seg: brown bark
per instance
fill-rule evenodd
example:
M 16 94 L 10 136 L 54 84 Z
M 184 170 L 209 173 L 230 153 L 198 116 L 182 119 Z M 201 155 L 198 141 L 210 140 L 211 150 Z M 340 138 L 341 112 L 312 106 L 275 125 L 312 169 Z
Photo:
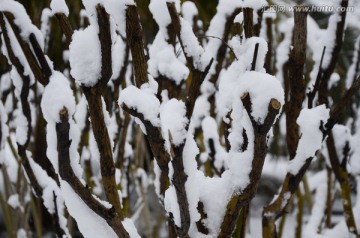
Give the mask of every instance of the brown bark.
M 127 41 L 131 51 L 135 78 L 135 82 L 137 87 L 139 87 L 143 84 L 148 82 L 147 71 L 148 65 L 147 67 L 147 62 L 144 51 L 144 46 L 142 38 L 142 29 L 141 27 L 137 9 L 135 5 L 131 5 L 127 7 L 126 14 L 126 25 Z
M 0 12 L 1 16 L 0 18 L 2 18 L 3 19 L 1 25 L 2 29 L 6 31 L 6 27 L 4 17 L 5 16 L 7 21 L 9 22 L 10 26 L 14 33 L 16 38 L 19 43 L 22 50 L 35 77 L 41 84 L 45 85 L 49 82 L 49 78 L 43 73 L 42 69 L 39 65 L 37 59 L 34 55 L 29 45 L 21 36 L 19 28 L 15 23 L 15 19 L 11 12 Z M 6 43 L 7 47 L 7 49 L 11 48 L 11 45 Z
M 290 98 L 286 105 L 286 138 L 287 144 L 290 160 L 292 160 L 295 156 L 298 143 L 300 135 L 299 134 L 299 127 L 296 121 L 300 113 L 305 96 L 305 88 L 304 69 L 306 58 L 307 36 L 307 12 L 299 10 L 301 11 L 295 11 L 294 18 L 293 45 L 293 49 L 290 53 L 289 64 L 289 88 L 290 92 L 289 94 Z M 301 6 L 297 7 L 301 9 Z
M 245 38 L 250 38 L 255 35 L 254 32 L 253 15 L 253 9 L 251 8 L 243 8 L 244 18 L 244 26 Z
M 67 45 L 70 45 L 70 43 L 72 39 L 73 30 L 68 18 L 66 16 L 64 13 L 55 13 L 55 16 L 58 21 L 59 24 L 66 38 Z

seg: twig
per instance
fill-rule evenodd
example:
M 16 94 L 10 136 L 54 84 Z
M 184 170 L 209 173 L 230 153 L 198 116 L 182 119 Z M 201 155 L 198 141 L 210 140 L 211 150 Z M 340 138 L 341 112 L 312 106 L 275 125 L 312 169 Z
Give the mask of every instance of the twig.
M 202 35 L 197 37 L 202 38 L 212 38 L 220 40 L 222 43 L 223 44 L 228 48 L 229 48 L 234 55 L 235 58 L 238 62 L 238 59 L 235 52 L 234 53 L 234 49 L 223 39 L 219 37 L 207 35 Z M 221 57 L 216 57 L 219 58 Z M 220 52 L 220 49 L 219 50 Z
M 309 92 L 307 93 L 308 99 L 308 107 L 309 109 L 313 107 L 313 101 L 317 92 L 319 89 L 319 85 L 322 78 L 323 72 L 322 65 L 326 49 L 326 46 L 324 46 L 320 62 L 319 67 L 318 73 L 316 79 L 313 89 Z

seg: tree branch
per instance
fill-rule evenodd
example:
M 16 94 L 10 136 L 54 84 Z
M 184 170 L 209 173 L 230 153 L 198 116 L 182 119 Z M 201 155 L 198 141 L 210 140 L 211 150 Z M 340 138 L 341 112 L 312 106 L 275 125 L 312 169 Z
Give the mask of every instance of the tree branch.
M 134 71 L 135 77 L 135 82 L 137 87 L 139 87 L 143 84 L 148 82 L 147 71 L 148 66 L 145 54 L 144 46 L 142 38 L 142 29 L 139 18 L 137 9 L 135 5 L 128 5 L 126 12 L 126 27 L 127 41 L 131 51 Z
M 57 142 L 58 155 L 59 163 L 59 173 L 62 179 L 68 183 L 79 197 L 84 201 L 87 206 L 106 221 L 119 237 L 129 237 L 129 235 L 123 226 L 121 222 L 121 218 L 114 207 L 109 210 L 96 199 L 94 197 L 89 189 L 84 186 L 81 182 L 76 176 L 71 166 L 69 152 L 71 142 L 69 139 L 69 135 L 70 125 L 68 121 L 68 113 L 65 107 L 59 112 L 60 116 L 60 122 L 56 124 Z
M 249 175 L 250 181 L 248 185 L 241 191 L 236 191 L 231 199 L 227 205 L 226 212 L 220 230 L 219 237 L 229 237 L 234 230 L 236 223 L 238 217 L 241 209 L 245 207 L 252 199 L 254 197 L 258 187 L 263 167 L 267 149 L 267 134 L 271 127 L 281 107 L 280 103 L 276 99 L 272 99 L 269 103 L 268 108 L 268 113 L 265 120 L 263 124 L 260 124 L 251 116 L 252 106 L 250 94 L 246 93 L 241 98 L 244 106 L 250 118 L 252 125 L 254 133 L 254 153 L 252 161 L 252 168 Z

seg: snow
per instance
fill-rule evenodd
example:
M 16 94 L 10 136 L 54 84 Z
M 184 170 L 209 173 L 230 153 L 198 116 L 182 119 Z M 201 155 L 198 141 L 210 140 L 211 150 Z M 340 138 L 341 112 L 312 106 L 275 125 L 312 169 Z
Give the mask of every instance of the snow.
M 351 173 L 355 176 L 359 176 L 360 174 L 360 149 L 358 145 L 359 145 L 360 141 L 360 110 L 358 110 L 357 113 L 356 117 L 357 119 L 354 124 L 355 124 L 356 132 L 355 134 L 351 136 L 350 141 L 350 145 L 352 149 L 352 154 L 349 161 L 351 169 Z
M 210 111 L 210 104 L 205 95 L 200 95 L 197 99 L 195 103 L 195 104 L 192 116 L 191 123 L 196 128 L 200 127 L 201 123 L 201 122 L 205 116 L 209 115 Z
M 59 224 L 68 237 L 70 237 L 69 231 L 67 227 L 67 220 L 64 213 L 65 209 L 64 201 L 59 188 L 54 180 L 48 176 L 46 171 L 44 170 L 33 160 L 30 152 L 27 153 L 30 165 L 38 182 L 42 189 L 42 197 L 44 206 L 45 206 L 50 214 L 58 214 Z M 54 193 L 56 197 L 56 201 L 57 211 L 55 211 L 54 197 Z
M 140 237 L 134 224 L 132 219 L 127 218 L 126 217 L 122 223 L 125 229 L 129 234 L 130 238 L 140 238 Z
M 69 58 L 71 69 L 70 74 L 75 78 L 77 82 L 87 87 L 91 87 L 96 85 L 101 76 L 101 49 L 97 31 L 93 24 L 83 30 L 75 31 L 72 36 L 72 41 L 69 47 L 70 53 L 70 58 Z
M 52 13 L 50 9 L 48 8 L 44 8 L 41 15 L 41 25 L 40 29 L 45 39 L 45 52 L 47 51 L 47 47 L 49 40 L 50 34 L 49 36 L 51 29 L 51 21 Z
M 23 145 L 27 142 L 28 138 L 28 123 L 27 119 L 24 115 L 22 111 L 22 110 L 18 108 L 14 113 L 16 117 L 15 121 L 16 125 L 16 140 L 18 144 Z M 18 102 L 18 106 L 21 108 L 21 104 L 22 103 Z
M 75 100 L 73 95 L 73 91 L 71 90 L 69 81 L 65 77 L 64 75 L 59 72 L 55 71 L 50 78 L 49 83 L 44 89 L 43 96 L 44 100 L 41 101 L 41 106 L 44 117 L 48 122 L 51 121 L 56 123 L 60 122 L 60 117 L 59 113 L 63 108 L 67 109 L 69 115 L 74 114 L 75 110 Z
M 126 44 L 123 39 L 119 36 L 117 35 L 113 41 L 112 52 L 112 68 L 113 72 L 112 79 L 117 79 L 119 76 L 121 70 L 124 65 L 124 60 Z
M 305 225 L 304 233 L 305 237 L 314 237 L 314 238 L 318 237 L 322 237 L 324 236 L 318 234 L 318 227 L 321 225 L 325 210 L 326 204 L 326 198 L 325 194 L 327 194 L 327 183 L 323 181 L 316 190 L 316 194 L 315 196 L 314 203 L 309 220 L 306 226 Z
M 194 19 L 198 14 L 198 10 L 195 4 L 196 3 L 194 3 L 190 1 L 184 1 L 181 7 L 182 9 L 182 14 L 183 18 L 189 22 L 190 24 L 194 24 Z
M 296 153 L 295 158 L 289 162 L 288 168 L 288 172 L 294 175 L 299 171 L 307 159 L 315 156 L 316 151 L 320 149 L 322 144 L 323 138 L 323 133 L 319 130 L 321 122 L 326 123 L 329 117 L 329 109 L 326 108 L 325 105 L 321 105 L 311 109 L 302 109 L 296 123 L 300 126 L 300 139 Z
M 64 16 L 68 16 L 69 14 L 69 10 L 66 4 L 65 0 L 52 0 L 50 4 L 50 8 L 52 9 L 52 13 L 54 14 L 58 13 L 62 13 L 66 15 Z
M 22 212 L 23 210 L 23 208 L 20 202 L 19 198 L 19 194 L 12 194 L 8 199 L 7 203 L 14 209 L 18 209 L 19 208 Z
M 1 101 L 0 102 L 0 126 L 1 130 L 0 151 L 0 162 L 1 166 L 4 162 L 5 158 L 5 147 L 6 141 L 9 135 L 9 129 L 6 123 L 7 123 L 8 117 L 4 107 Z
M 18 238 L 27 238 L 28 237 L 26 231 L 22 228 L 18 230 L 16 235 L 17 237 Z
M 277 45 L 276 52 L 276 64 L 277 74 L 276 76 L 282 81 L 280 82 L 284 82 L 283 68 L 289 57 L 290 50 L 290 46 L 292 42 L 293 29 L 294 25 L 294 20 L 292 19 L 285 19 L 287 20 L 280 21 L 279 24 L 278 29 L 279 27 L 279 32 L 283 34 L 284 35 L 284 39 Z M 312 42 L 310 41 L 309 40 L 309 35 L 311 34 L 308 34 L 308 42 Z
M 359 72 L 356 72 L 356 67 L 360 65 L 360 62 L 358 61 L 360 49 L 360 37 L 358 37 L 355 43 L 354 55 L 353 56 L 352 63 L 348 70 L 346 78 L 346 87 L 347 89 L 350 88 L 356 76 Z M 359 71 L 359 69 L 357 70 Z
M 186 108 L 184 102 L 176 99 L 172 99 L 162 105 L 160 111 L 160 117 L 162 133 L 165 140 L 165 145 L 169 153 L 170 152 L 171 142 L 175 146 L 181 145 L 184 141 L 186 137 L 187 132 L 186 127 L 188 124 L 188 120 L 186 117 Z M 171 135 L 171 140 L 170 138 Z
M 252 71 L 248 71 L 239 77 L 239 82 L 237 94 L 240 97 L 246 93 L 250 94 L 252 105 L 252 110 L 251 114 L 257 122 L 263 123 L 265 118 L 268 113 L 268 107 L 271 99 L 275 99 L 282 105 L 284 105 L 284 92 L 282 87 L 278 79 L 271 75 Z
M 349 147 L 350 146 L 349 142 L 350 138 L 350 130 L 348 127 L 341 125 L 337 124 L 333 127 L 332 132 L 334 137 L 335 145 L 337 156 L 339 160 L 340 164 L 341 164 L 344 159 L 349 159 L 346 157 L 344 157 L 344 150 L 347 143 Z M 350 154 L 346 155 L 349 156 L 349 155 Z
M 11 88 L 12 84 L 10 76 L 10 72 L 5 72 L 7 73 L 3 73 L 0 77 L 0 95 L 4 94 L 3 93 Z
M 337 25 L 338 22 L 341 21 L 341 16 L 337 13 L 332 15 L 331 15 L 329 19 L 328 26 L 327 30 L 325 31 L 322 39 L 322 43 L 326 46 L 326 49 L 323 62 L 322 68 L 325 69 L 327 68 L 330 62 L 332 53 L 333 53 L 333 49 L 335 46 L 336 29 Z
M 164 203 L 164 207 L 168 214 L 172 214 L 174 222 L 178 227 L 181 227 L 181 222 L 180 215 L 179 204 L 177 199 L 176 190 L 174 186 L 173 185 L 169 185 L 171 186 L 166 190 L 165 194 Z
M 243 0 L 243 5 L 241 5 L 245 8 L 246 7 L 255 9 L 254 10 L 254 12 L 255 12 L 260 9 L 264 6 L 267 5 L 267 1 L 265 0 Z
M 152 76 L 156 78 L 162 75 L 168 79 L 174 81 L 176 85 L 180 85 L 184 80 L 186 80 L 189 74 L 189 70 L 182 61 L 178 59 L 174 51 L 174 47 L 166 42 L 164 34 L 168 34 L 161 31 L 156 35 L 156 37 L 149 50 L 149 54 L 150 58 L 148 62 L 149 69 L 148 70 Z
M 210 54 L 209 56 L 200 45 L 197 38 L 192 30 L 192 28 L 189 22 L 182 18 L 180 18 L 181 30 L 180 34 L 182 42 L 183 42 L 183 47 L 186 55 L 189 57 L 193 58 L 193 66 L 197 69 L 201 71 L 204 71 L 206 67 L 210 62 Z
M 79 229 L 83 236 L 88 238 L 92 238 L 105 237 L 109 238 L 113 237 L 116 238 L 117 236 L 110 226 L 108 225 L 106 221 L 89 208 L 84 202 L 76 193 L 66 181 L 61 180 L 61 192 L 64 198 L 67 207 L 70 214 L 76 221 Z
M 160 103 L 156 96 L 146 88 L 144 89 L 140 89 L 131 85 L 126 88 L 120 92 L 119 100 L 118 101 L 120 106 L 124 103 L 128 108 L 133 109 L 140 113 L 144 116 L 144 119 L 150 122 L 155 126 L 158 126 L 160 122 L 159 116 L 160 110 Z
M 28 42 L 30 34 L 33 33 L 42 49 L 44 48 L 44 40 L 41 31 L 34 25 L 32 23 L 30 18 L 26 12 L 25 8 L 19 3 L 15 1 L 2 0 L 0 6 L 0 11 L 9 12 L 14 15 L 15 19 L 15 24 L 19 27 L 20 31 L 20 34 L 26 42 L 27 40 Z
M 41 103 L 41 107 L 44 117 L 47 122 L 47 132 L 46 136 L 48 145 L 47 150 L 47 156 L 53 165 L 56 172 L 58 173 L 58 160 L 56 127 L 55 124 L 60 122 L 60 116 L 59 112 L 65 108 L 67 111 L 69 116 L 68 120 L 70 125 L 69 138 L 72 142 L 69 151 L 70 161 L 72 168 L 79 179 L 81 179 L 83 171 L 79 163 L 79 156 L 77 150 L 80 137 L 80 130 L 73 120 L 72 117 L 75 112 L 75 99 L 73 95 L 73 91 L 71 90 L 69 81 L 66 79 L 64 75 L 59 72 L 55 71 L 50 78 L 49 84 L 45 87 Z M 62 93 L 59 94 L 59 89 Z
M 160 29 L 159 29 L 166 37 L 167 38 L 168 37 L 167 32 L 167 27 L 171 22 L 171 18 L 169 12 L 167 8 L 166 2 L 163 0 L 151 0 L 149 5 L 149 9 L 153 16 Z

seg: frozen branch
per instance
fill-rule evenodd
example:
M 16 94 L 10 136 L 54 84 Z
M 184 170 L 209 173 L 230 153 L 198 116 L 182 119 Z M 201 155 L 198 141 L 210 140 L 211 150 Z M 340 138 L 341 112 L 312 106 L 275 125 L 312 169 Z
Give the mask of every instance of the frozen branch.
M 273 124 L 275 119 L 279 112 L 281 105 L 276 99 L 272 99 L 269 103 L 268 108 L 268 113 L 263 123 L 262 124 L 256 121 L 251 114 L 252 110 L 252 104 L 250 94 L 246 93 L 241 98 L 244 106 L 250 118 L 252 125 L 254 133 L 254 153 L 252 161 L 252 167 L 249 175 L 250 181 L 248 185 L 241 191 L 240 190 L 240 195 L 234 195 L 229 202 L 227 206 L 225 216 L 222 223 L 220 232 L 218 237 L 227 237 L 231 235 L 235 227 L 237 219 L 239 215 L 241 209 L 243 209 L 246 205 L 250 203 L 251 199 L 254 197 L 257 190 L 261 175 L 263 167 L 267 149 L 267 134 Z M 235 194 L 239 194 L 239 191 L 236 191 Z

